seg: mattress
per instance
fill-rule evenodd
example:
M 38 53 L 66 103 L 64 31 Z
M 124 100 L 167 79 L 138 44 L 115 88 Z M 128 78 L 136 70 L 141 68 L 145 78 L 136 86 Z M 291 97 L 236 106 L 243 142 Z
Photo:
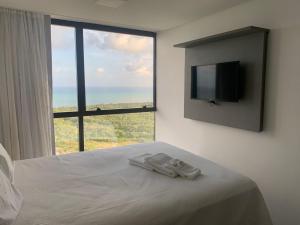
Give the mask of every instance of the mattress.
M 15 183 L 24 196 L 23 206 L 14 224 L 15 225 L 163 225 L 272 225 L 269 214 L 264 201 L 256 184 L 248 178 L 220 166 L 212 162 L 170 145 L 158 142 L 147 144 L 140 144 L 101 150 L 50 157 L 17 161 L 15 167 Z M 172 178 L 133 166 L 128 164 L 128 158 L 144 153 L 158 153 L 162 152 L 183 160 L 202 170 L 203 175 L 192 181 L 181 178 Z

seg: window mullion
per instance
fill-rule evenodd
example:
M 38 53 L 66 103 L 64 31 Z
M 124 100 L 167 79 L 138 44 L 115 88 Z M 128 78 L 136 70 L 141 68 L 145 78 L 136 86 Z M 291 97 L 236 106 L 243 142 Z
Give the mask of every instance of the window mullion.
M 78 101 L 79 121 L 79 149 L 80 151 L 84 151 L 84 132 L 83 115 L 86 109 L 85 92 L 85 87 L 84 66 L 84 56 L 83 35 L 83 28 L 81 27 L 76 27 L 76 51 L 77 71 L 77 77 L 78 97 Z

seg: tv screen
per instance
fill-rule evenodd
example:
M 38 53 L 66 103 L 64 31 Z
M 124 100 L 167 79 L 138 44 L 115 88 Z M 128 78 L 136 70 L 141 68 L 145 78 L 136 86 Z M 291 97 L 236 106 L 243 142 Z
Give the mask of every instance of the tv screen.
M 193 99 L 197 99 L 211 101 L 225 101 L 234 102 L 238 101 L 239 97 L 239 61 L 235 61 L 231 62 L 227 62 L 208 65 L 192 66 L 192 76 L 191 96 Z

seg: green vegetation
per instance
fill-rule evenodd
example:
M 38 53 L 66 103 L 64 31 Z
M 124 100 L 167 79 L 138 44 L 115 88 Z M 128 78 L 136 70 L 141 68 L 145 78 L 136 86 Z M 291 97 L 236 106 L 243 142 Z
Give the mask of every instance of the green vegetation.
M 153 141 L 154 137 L 154 112 L 146 112 L 144 113 L 116 114 L 114 115 L 88 116 L 84 117 L 84 126 L 85 150 L 91 150 L 137 143 Z M 72 152 L 76 152 L 79 150 L 78 143 L 78 117 L 72 118 L 58 118 L 54 120 L 55 130 L 56 150 L 57 154 L 63 154 Z M 139 108 L 145 105 L 149 106 L 149 103 L 145 103 L 137 104 L 131 103 L 129 104 L 116 104 L 96 105 L 88 107 L 89 110 L 94 110 L 98 108 L 104 109 L 123 108 Z M 61 108 L 63 107 L 54 109 L 55 112 L 62 112 L 75 111 L 75 108 Z

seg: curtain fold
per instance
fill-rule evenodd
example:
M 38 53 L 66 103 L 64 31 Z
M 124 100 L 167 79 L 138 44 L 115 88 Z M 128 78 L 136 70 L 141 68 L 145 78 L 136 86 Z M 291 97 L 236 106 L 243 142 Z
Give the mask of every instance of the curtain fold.
M 53 128 L 51 90 L 51 63 L 48 62 L 51 58 L 49 46 L 50 25 L 47 27 L 47 16 L 37 13 L 23 11 L 3 8 L 0 8 L 0 111 L 0 141 L 14 160 L 46 156 L 51 155 L 54 147 L 53 143 Z

